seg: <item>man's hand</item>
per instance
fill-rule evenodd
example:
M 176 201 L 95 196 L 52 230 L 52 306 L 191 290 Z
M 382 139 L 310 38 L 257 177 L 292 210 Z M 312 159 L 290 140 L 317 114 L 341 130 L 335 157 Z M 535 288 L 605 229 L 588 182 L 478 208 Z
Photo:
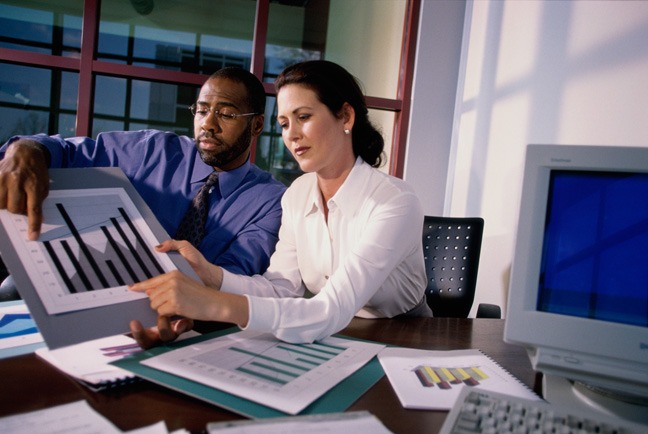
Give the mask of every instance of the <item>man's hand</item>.
M 171 321 L 165 316 L 158 316 L 157 327 L 145 329 L 139 321 L 135 320 L 131 321 L 129 325 L 133 337 L 141 348 L 146 349 L 165 343 L 173 341 L 183 333 L 190 331 L 193 327 L 193 320 L 189 319 L 182 319 Z
M 10 145 L 3 160 L 0 160 L 0 209 L 5 209 L 13 213 L 26 214 L 28 219 L 28 240 L 35 240 L 39 238 L 43 215 L 42 204 L 49 192 L 48 159 L 47 150 L 37 142 L 25 140 L 20 140 Z

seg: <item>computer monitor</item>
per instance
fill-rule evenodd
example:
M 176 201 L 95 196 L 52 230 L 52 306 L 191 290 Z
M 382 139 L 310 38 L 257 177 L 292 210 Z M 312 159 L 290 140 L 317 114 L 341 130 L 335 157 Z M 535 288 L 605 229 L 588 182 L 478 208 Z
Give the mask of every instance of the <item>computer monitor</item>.
M 516 243 L 513 257 L 504 336 L 505 341 L 526 346 L 533 368 L 544 374 L 543 393 L 548 402 L 564 405 L 577 405 L 648 424 L 648 148 L 603 146 L 530 145 L 527 149 Z

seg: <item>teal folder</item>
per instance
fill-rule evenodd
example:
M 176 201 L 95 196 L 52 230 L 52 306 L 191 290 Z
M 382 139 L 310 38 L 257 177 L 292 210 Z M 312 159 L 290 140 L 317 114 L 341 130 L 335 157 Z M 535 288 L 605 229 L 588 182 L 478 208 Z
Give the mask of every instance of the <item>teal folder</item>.
M 241 331 L 237 326 L 229 329 L 206 334 L 137 353 L 112 363 L 120 368 L 133 372 L 139 377 L 216 405 L 244 416 L 252 418 L 261 418 L 284 417 L 289 414 L 283 412 L 205 385 L 162 371 L 143 365 L 139 362 L 172 350 L 234 332 Z M 298 414 L 302 415 L 331 413 L 344 411 L 385 375 L 377 357 L 373 357 L 368 363 L 331 389 Z M 354 339 L 344 336 L 335 336 L 346 339 Z

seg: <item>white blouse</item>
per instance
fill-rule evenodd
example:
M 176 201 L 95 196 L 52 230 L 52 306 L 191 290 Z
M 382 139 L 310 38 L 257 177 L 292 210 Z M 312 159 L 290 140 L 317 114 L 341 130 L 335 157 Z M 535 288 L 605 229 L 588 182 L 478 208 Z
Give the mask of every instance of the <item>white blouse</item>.
M 283 213 L 278 242 L 268 269 L 263 275 L 249 276 L 236 275 L 225 270 L 221 290 L 247 296 L 249 303 L 249 329 L 272 332 L 277 338 L 290 342 L 310 342 L 324 338 L 345 328 L 355 315 L 365 318 L 389 318 L 409 311 L 423 300 L 426 278 L 422 247 L 423 212 L 420 202 L 412 188 L 402 180 L 379 171 L 358 158 L 351 172 L 338 191 L 328 202 L 328 225 L 325 221 L 321 196 L 314 173 L 305 174 L 293 182 L 282 198 Z

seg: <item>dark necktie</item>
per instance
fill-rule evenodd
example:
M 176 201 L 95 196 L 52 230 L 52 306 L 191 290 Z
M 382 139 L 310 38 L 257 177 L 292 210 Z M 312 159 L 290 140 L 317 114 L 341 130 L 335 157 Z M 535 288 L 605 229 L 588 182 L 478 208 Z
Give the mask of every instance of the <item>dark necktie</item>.
M 205 231 L 205 225 L 207 217 L 209 205 L 209 193 L 218 181 L 218 172 L 214 171 L 209 176 L 204 184 L 197 193 L 179 226 L 174 239 L 188 241 L 197 248 L 204 237 Z

